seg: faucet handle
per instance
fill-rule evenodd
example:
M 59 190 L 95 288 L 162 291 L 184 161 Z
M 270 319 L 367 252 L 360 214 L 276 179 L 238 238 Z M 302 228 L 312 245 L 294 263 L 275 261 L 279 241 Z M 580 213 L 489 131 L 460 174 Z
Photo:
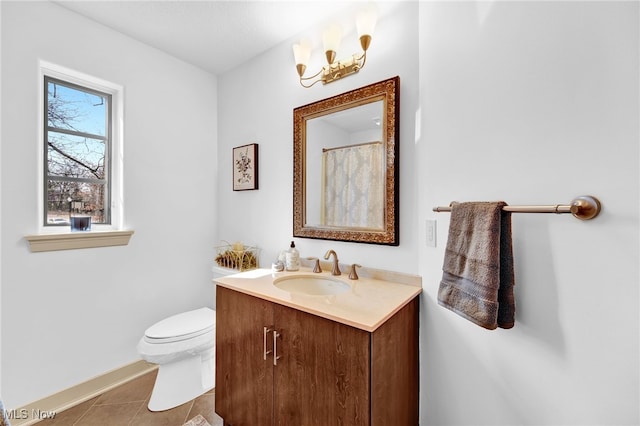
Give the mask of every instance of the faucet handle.
M 315 260 L 313 271 L 315 273 L 321 273 L 322 271 L 319 258 L 315 257 L 308 257 L 307 260 Z
M 357 264 L 352 264 L 351 269 L 349 275 L 349 279 L 354 280 L 358 280 L 359 277 L 358 276 L 356 271 L 356 267 L 361 267 L 361 265 Z

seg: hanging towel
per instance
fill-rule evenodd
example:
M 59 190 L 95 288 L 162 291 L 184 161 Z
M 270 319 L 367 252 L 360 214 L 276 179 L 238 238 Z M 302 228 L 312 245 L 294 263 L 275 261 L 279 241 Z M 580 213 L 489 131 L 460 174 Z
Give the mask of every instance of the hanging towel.
M 514 327 L 515 301 L 513 292 L 514 278 L 513 257 L 511 235 L 511 214 L 502 210 L 506 203 L 501 202 L 480 202 L 452 203 L 450 226 L 443 267 L 443 274 L 438 293 L 438 303 L 465 318 L 489 330 L 499 327 L 507 329 Z

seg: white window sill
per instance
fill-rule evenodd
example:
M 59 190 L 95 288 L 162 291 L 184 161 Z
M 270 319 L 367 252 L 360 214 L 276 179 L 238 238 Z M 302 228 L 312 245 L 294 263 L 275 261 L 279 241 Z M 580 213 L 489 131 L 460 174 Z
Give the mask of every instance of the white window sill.
M 64 250 L 127 245 L 134 231 L 129 229 L 126 231 L 94 231 L 47 234 L 29 235 L 25 237 L 28 241 L 32 252 L 55 251 Z

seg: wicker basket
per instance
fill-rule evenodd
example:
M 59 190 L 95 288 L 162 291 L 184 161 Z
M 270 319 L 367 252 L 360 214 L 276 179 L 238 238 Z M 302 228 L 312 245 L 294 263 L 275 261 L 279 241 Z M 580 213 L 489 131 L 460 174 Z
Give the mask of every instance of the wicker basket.
M 256 247 L 242 245 L 242 249 L 239 249 L 238 243 L 232 245 L 228 244 L 216 247 L 216 255 L 215 260 L 218 266 L 225 268 L 244 271 L 258 268 L 258 248 Z

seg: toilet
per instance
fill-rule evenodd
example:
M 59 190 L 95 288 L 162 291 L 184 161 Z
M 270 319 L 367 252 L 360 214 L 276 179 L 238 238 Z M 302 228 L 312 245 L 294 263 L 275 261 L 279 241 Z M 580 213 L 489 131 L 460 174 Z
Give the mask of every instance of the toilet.
M 137 346 L 139 354 L 145 361 L 160 365 L 148 407 L 150 411 L 164 411 L 185 403 L 199 396 L 212 389 L 215 383 L 215 310 L 205 307 L 174 315 L 158 322 L 147 329 Z

